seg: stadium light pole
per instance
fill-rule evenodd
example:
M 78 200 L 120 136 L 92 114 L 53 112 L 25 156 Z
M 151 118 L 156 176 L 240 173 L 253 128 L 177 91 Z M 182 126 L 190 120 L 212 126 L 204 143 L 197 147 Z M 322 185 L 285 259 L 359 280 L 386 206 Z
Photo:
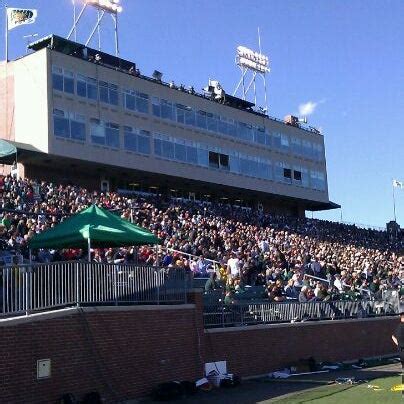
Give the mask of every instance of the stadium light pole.
M 73 24 L 75 27 L 76 18 L 76 4 L 75 0 L 72 0 L 73 10 Z M 76 43 L 77 41 L 77 32 L 76 28 L 74 28 L 74 39 Z
M 86 46 L 88 45 L 97 30 L 98 30 L 99 40 L 99 48 L 100 46 L 100 24 L 105 14 L 106 13 L 110 14 L 114 22 L 115 44 L 115 52 L 117 57 L 119 57 L 119 49 L 118 26 L 118 14 L 124 10 L 120 4 L 120 0 L 80 0 L 84 3 L 79 13 L 76 18 L 76 9 L 75 0 L 72 0 L 73 4 L 74 21 L 72 27 L 67 36 L 67 39 L 70 39 L 73 33 L 75 34 L 75 41 L 77 41 L 77 26 L 88 6 L 97 9 L 97 22 L 92 31 L 89 37 L 86 42 Z
M 265 107 L 268 111 L 267 98 L 266 74 L 270 72 L 269 63 L 269 58 L 261 52 L 261 39 L 259 30 L 258 29 L 259 49 L 260 49 L 258 53 L 253 50 L 244 46 L 238 46 L 236 52 L 236 65 L 241 69 L 241 77 L 233 93 L 234 97 L 241 86 L 243 100 L 245 100 L 252 85 L 253 87 L 255 105 L 257 104 L 256 81 L 257 76 L 259 76 L 263 79 L 264 87 Z M 251 81 L 246 85 L 246 79 L 249 72 L 251 73 Z
M 120 4 L 120 0 L 85 0 L 85 4 L 90 6 L 96 8 L 99 13 L 101 12 L 101 15 L 99 15 L 95 29 L 99 28 L 102 19 L 105 13 L 109 13 L 114 21 L 115 48 L 115 53 L 118 58 L 119 56 L 119 49 L 118 26 L 118 14 L 124 10 Z M 86 45 L 90 42 L 91 39 L 94 34 L 95 30 L 89 38 Z

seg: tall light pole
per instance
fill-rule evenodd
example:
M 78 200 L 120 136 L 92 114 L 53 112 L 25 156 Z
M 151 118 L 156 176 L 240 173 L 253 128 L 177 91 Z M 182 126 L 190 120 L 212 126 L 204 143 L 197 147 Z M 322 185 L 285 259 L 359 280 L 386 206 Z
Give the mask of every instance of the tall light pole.
M 116 57 L 119 57 L 119 48 L 118 25 L 118 14 L 122 12 L 123 8 L 120 4 L 120 0 L 81 0 L 83 5 L 78 15 L 76 15 L 76 0 L 72 0 L 74 17 L 73 25 L 67 36 L 69 40 L 74 33 L 75 42 L 77 39 L 77 27 L 88 6 L 97 9 L 97 21 L 85 43 L 86 47 L 90 42 L 95 34 L 98 30 L 98 45 L 99 51 L 101 46 L 101 40 L 100 25 L 106 13 L 111 15 L 114 22 L 115 50 Z

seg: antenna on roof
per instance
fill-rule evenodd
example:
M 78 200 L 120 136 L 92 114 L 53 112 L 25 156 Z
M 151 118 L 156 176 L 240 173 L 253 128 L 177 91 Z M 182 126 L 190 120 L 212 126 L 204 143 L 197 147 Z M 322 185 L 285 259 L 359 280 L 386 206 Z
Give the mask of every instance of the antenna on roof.
M 258 38 L 259 52 L 261 55 L 261 40 L 260 33 L 260 29 L 259 27 L 257 28 L 258 32 Z
M 263 54 L 261 48 L 261 41 L 260 30 L 258 26 L 258 41 L 259 53 L 244 46 L 238 46 L 236 52 L 236 59 L 235 57 L 236 65 L 241 69 L 241 77 L 233 93 L 234 97 L 241 88 L 242 98 L 244 101 L 251 89 L 253 90 L 254 96 L 254 103 L 257 104 L 257 97 L 256 80 L 257 76 L 262 77 L 264 88 L 264 97 L 265 107 L 261 110 L 268 111 L 267 91 L 266 84 L 266 74 L 270 72 L 268 56 Z M 246 82 L 247 77 L 249 77 L 250 82 Z
M 26 53 L 28 53 L 29 49 L 29 45 L 33 38 L 34 38 L 38 37 L 38 33 L 33 33 L 35 34 L 24 35 L 23 37 L 26 41 Z

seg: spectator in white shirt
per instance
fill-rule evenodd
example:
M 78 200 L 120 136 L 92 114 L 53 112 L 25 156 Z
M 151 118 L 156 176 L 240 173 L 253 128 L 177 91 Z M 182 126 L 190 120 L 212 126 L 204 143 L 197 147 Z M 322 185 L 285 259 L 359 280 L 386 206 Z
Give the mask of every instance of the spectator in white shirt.
M 341 280 L 341 276 L 338 274 L 335 275 L 334 286 L 340 291 L 338 292 L 342 292 L 343 288 L 343 286 Z
M 233 278 L 239 276 L 240 268 L 240 262 L 235 253 L 233 253 L 232 252 L 231 257 L 227 262 L 227 273 Z

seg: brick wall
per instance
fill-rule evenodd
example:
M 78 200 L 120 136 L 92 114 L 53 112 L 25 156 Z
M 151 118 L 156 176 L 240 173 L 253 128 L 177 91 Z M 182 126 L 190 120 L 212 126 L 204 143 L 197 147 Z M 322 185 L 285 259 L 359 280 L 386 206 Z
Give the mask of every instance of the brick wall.
M 54 403 L 63 393 L 72 392 L 79 398 L 89 391 L 99 391 L 111 403 L 148 394 L 157 383 L 173 380 L 193 380 L 202 376 L 203 362 L 227 359 L 229 371 L 244 376 L 262 374 L 284 366 L 297 359 L 313 356 L 317 360 L 345 360 L 390 354 L 395 350 L 391 340 L 391 334 L 399 320 L 394 318 L 356 321 L 290 324 L 203 331 L 202 319 L 202 303 L 200 295 L 193 295 L 192 300 L 193 304 L 181 306 L 157 306 L 86 308 L 83 312 L 74 309 L 0 322 L 0 402 L 10 404 L 25 403 Z M 52 359 L 52 374 L 50 379 L 36 380 L 36 361 L 40 359 Z
M 221 330 L 212 329 L 205 332 L 205 356 L 208 361 L 228 360 L 228 371 L 243 376 L 264 374 L 274 370 L 280 369 L 297 360 L 312 357 L 317 361 L 344 361 L 370 357 L 382 356 L 394 353 L 398 351 L 391 339 L 391 335 L 398 326 L 398 318 L 387 318 L 383 319 L 370 319 L 297 323 Z
M 110 311 L 89 309 L 80 314 L 76 312 L 57 318 L 26 322 L 16 325 L 0 325 L 0 338 L 2 345 L 0 352 L 0 403 L 54 403 L 63 393 L 72 392 L 78 398 L 91 391 L 100 391 L 111 402 L 147 394 L 155 384 L 171 380 L 194 380 L 201 377 L 202 365 L 198 352 L 198 340 L 194 317 L 195 311 L 192 305 L 188 305 L 184 308 L 169 307 L 133 308 Z M 51 358 L 52 374 L 50 379 L 36 380 L 36 360 Z

